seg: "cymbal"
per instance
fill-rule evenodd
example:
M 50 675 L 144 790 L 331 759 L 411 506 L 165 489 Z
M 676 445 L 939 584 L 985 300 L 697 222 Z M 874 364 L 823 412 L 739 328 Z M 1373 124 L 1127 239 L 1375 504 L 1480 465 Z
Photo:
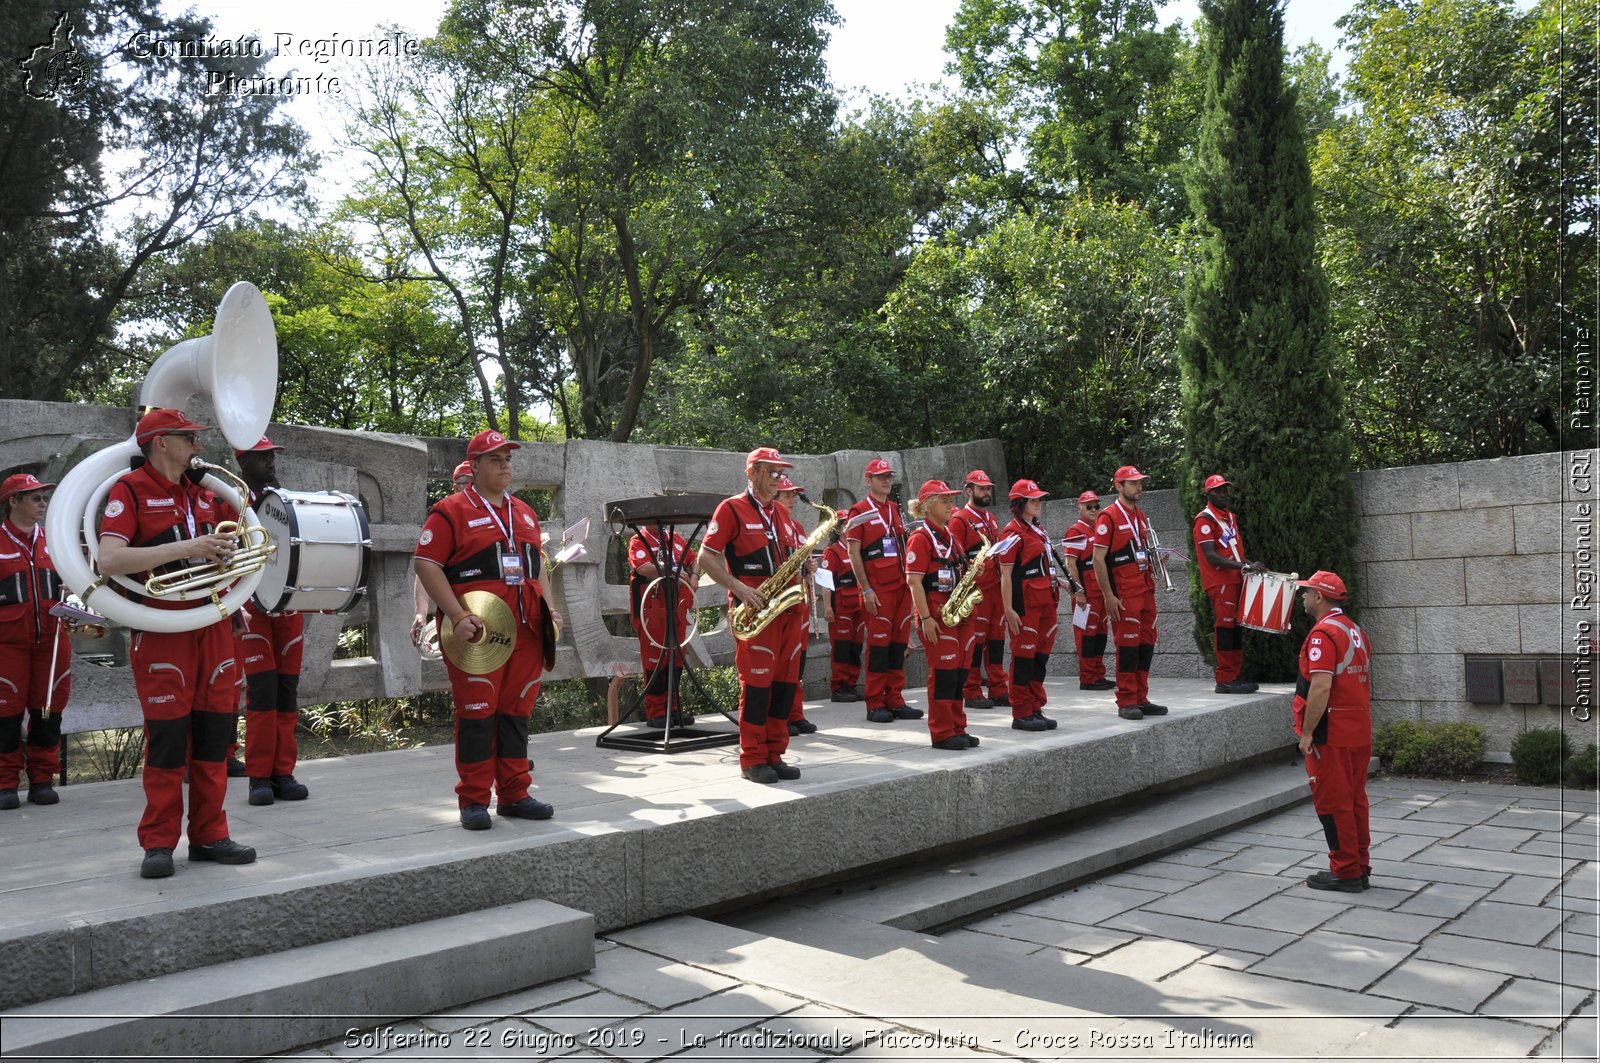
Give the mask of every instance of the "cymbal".
M 508 604 L 496 594 L 481 589 L 462 594 L 459 600 L 466 610 L 479 618 L 484 624 L 483 633 L 476 642 L 461 642 L 452 637 L 453 625 L 448 617 L 443 619 L 444 628 L 439 643 L 445 655 L 459 669 L 472 675 L 483 675 L 498 670 L 510 657 L 516 645 L 516 620 Z

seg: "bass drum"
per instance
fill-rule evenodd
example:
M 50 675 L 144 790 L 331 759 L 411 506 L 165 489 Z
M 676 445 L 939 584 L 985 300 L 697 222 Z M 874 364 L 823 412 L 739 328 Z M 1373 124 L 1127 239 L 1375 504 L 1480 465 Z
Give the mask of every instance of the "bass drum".
M 341 492 L 300 492 L 273 487 L 264 492 L 254 510 L 277 547 L 263 572 L 253 600 L 264 612 L 341 613 L 354 608 L 364 594 L 371 563 L 371 532 L 361 500 Z

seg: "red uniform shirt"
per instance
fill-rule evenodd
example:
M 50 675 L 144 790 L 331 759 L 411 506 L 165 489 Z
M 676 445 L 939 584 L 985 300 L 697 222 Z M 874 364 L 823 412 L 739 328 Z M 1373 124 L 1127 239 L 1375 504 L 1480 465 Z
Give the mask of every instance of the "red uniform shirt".
M 747 586 L 758 587 L 777 570 L 797 544 L 775 501 L 762 505 L 748 488 L 744 493 L 724 499 L 714 511 L 703 540 L 705 546 L 723 554 L 730 574 Z M 730 605 L 736 603 L 730 592 Z
M 165 478 L 148 462 L 121 476 L 110 488 L 101 521 L 100 535 L 120 538 L 136 548 L 193 539 L 213 532 L 217 524 L 230 517 L 231 509 L 225 513 L 215 494 L 181 477 L 177 484 Z M 177 609 L 192 607 L 193 602 L 153 598 L 140 600 L 154 608 Z M 160 568 L 165 572 L 187 567 L 188 562 L 180 561 Z M 141 583 L 148 579 L 150 573 L 139 573 L 128 578 Z
M 1101 511 L 1095 523 L 1093 546 L 1107 548 L 1106 562 L 1110 572 L 1113 591 L 1118 598 L 1154 593 L 1153 561 L 1149 549 L 1150 525 L 1142 510 L 1126 508 L 1119 499 Z
M 1086 594 L 1092 599 L 1100 600 L 1103 596 L 1098 580 L 1093 573 L 1094 562 L 1093 553 L 1095 528 L 1092 522 L 1080 518 L 1066 532 L 1062 540 L 1063 551 L 1065 556 L 1077 559 L 1080 577 Z
M 906 548 L 906 571 L 909 576 L 919 576 L 932 607 L 946 599 L 955 586 L 965 565 L 963 557 L 948 529 L 941 532 L 928 523 L 911 533 Z
M 537 630 L 541 599 L 539 587 L 541 533 L 538 518 L 531 506 L 507 492 L 501 505 L 493 507 L 471 486 L 446 497 L 432 507 L 421 531 L 415 556 L 439 565 L 457 595 L 472 590 L 489 590 L 513 606 L 522 622 Z
M 642 528 L 630 540 L 628 554 L 631 572 L 630 595 L 634 612 L 638 612 L 640 601 L 649 584 L 665 572 L 665 560 L 671 558 L 686 589 L 680 593 L 679 602 L 683 601 L 685 594 L 692 598 L 693 590 L 688 574 L 691 558 L 687 542 L 681 534 L 672 532 L 670 546 L 650 528 Z M 655 565 L 657 576 L 647 578 L 641 575 L 639 570 L 646 565 Z
M 0 641 L 41 643 L 53 625 L 48 611 L 62 599 L 62 585 L 51 561 L 42 524 L 25 533 L 9 521 L 0 522 Z
M 836 612 L 853 612 L 859 608 L 861 590 L 850 563 L 847 549 L 842 541 L 831 545 L 824 551 L 818 570 L 829 572 L 833 582 L 834 608 Z
M 980 535 L 994 544 L 1000 537 L 1000 527 L 997 519 L 989 509 L 976 506 L 969 502 L 952 513 L 949 523 L 950 533 L 969 564 L 982 546 Z M 998 564 L 991 558 L 977 579 L 977 588 L 987 596 L 998 592 L 999 580 Z
M 1049 548 L 1048 533 L 1041 528 L 1017 518 L 1008 523 L 1002 531 L 1000 543 L 993 555 L 996 565 L 1011 565 L 1014 592 L 1023 588 L 1055 589 L 1058 572 Z M 1021 611 L 1022 599 L 1014 594 L 1013 607 Z
M 865 578 L 872 586 L 883 587 L 903 582 L 902 548 L 906 535 L 899 508 L 893 501 L 877 503 L 869 497 L 854 504 L 847 513 L 845 538 L 860 544 L 861 556 L 866 568 Z
M 1206 542 L 1214 543 L 1220 556 L 1242 563 L 1245 559 L 1236 515 L 1228 511 L 1218 511 L 1207 505 L 1195 518 L 1192 531 L 1196 557 L 1203 588 L 1207 590 L 1222 586 L 1241 583 L 1244 573 L 1239 569 L 1218 568 L 1209 561 L 1201 545 Z
M 1293 703 L 1295 732 L 1301 734 L 1307 697 L 1313 675 L 1320 673 L 1331 674 L 1333 678 L 1326 712 L 1315 729 L 1316 744 L 1350 747 L 1369 745 L 1372 739 L 1370 696 L 1369 646 L 1365 634 L 1340 608 L 1332 608 L 1314 625 L 1301 648 L 1296 696 Z

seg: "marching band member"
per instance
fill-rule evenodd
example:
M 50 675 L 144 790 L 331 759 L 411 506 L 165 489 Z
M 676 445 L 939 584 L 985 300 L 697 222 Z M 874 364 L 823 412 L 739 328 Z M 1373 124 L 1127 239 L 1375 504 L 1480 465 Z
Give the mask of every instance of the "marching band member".
M 840 532 L 836 527 L 832 537 L 833 541 L 824 553 L 820 565 L 817 586 L 822 602 L 824 619 L 827 624 L 831 646 L 831 665 L 830 684 L 833 702 L 852 702 L 864 700 L 857 684 L 861 675 L 862 647 L 866 637 L 865 615 L 861 607 L 861 592 Z
M 697 578 L 696 559 L 684 537 L 674 530 L 668 543 L 660 523 L 644 526 L 631 539 L 628 552 L 631 567 L 630 600 L 633 621 L 640 646 L 642 673 L 647 679 L 644 701 L 647 726 L 665 728 L 670 710 L 673 727 L 693 724 L 693 716 L 681 711 L 677 686 L 685 663 L 681 642 L 689 630 L 689 613 L 693 603 Z M 675 608 L 678 645 L 667 646 L 668 591 L 664 581 L 649 589 L 668 567 L 676 567 L 680 583 Z M 669 689 L 668 668 L 661 662 L 670 650 L 676 669 Z
M 853 505 L 847 513 L 845 537 L 853 571 L 862 590 L 862 605 L 867 615 L 868 637 L 867 689 L 865 695 L 867 720 L 879 723 L 921 718 L 923 711 L 906 706 L 903 695 L 905 680 L 904 662 L 912 623 L 910 595 L 905 580 L 902 558 L 905 531 L 898 506 L 889 499 L 894 474 L 888 461 L 876 458 L 867 465 L 864 473 L 870 496 Z
M 742 604 L 761 610 L 768 602 L 758 587 L 778 570 L 797 545 L 774 500 L 783 471 L 793 466 L 772 447 L 760 447 L 748 453 L 745 470 L 748 483 L 746 490 L 719 503 L 706 530 L 700 552 L 700 568 L 729 593 L 729 611 Z M 800 778 L 800 769 L 783 761 L 789 738 L 788 725 L 799 677 L 799 660 L 794 650 L 801 637 L 798 610 L 788 609 L 750 639 L 735 639 L 735 661 L 740 683 L 739 728 L 741 771 L 745 779 L 763 784 Z
M 458 596 L 479 589 L 501 598 L 516 618 L 516 648 L 503 665 L 484 675 L 470 675 L 445 658 L 455 704 L 456 789 L 461 825 L 468 830 L 488 830 L 493 824 L 487 809 L 493 792 L 498 816 L 542 820 L 552 817 L 554 807 L 530 796 L 531 766 L 527 756 L 529 721 L 547 662 L 544 631 L 546 616 L 558 626 L 562 617 L 551 607 L 547 573 L 541 568 L 539 520 L 530 506 L 509 492 L 514 470 L 510 452 L 521 446 L 490 429 L 475 435 L 466 448 L 474 482 L 431 507 L 419 537 L 414 570 L 430 597 L 454 625 L 449 637 L 466 643 L 478 640 L 486 631 L 483 619 L 465 609 Z
M 17 787 L 25 771 L 28 782 L 27 800 L 34 805 L 54 805 L 60 800 L 51 783 L 60 766 L 61 716 L 69 697 L 72 648 L 65 624 L 49 612 L 61 600 L 63 587 L 52 563 L 42 524 L 47 506 L 47 493 L 56 485 L 39 481 L 31 474 L 17 473 L 0 482 L 0 507 L 6 511 L 0 527 L 0 811 L 20 808 Z M 26 714 L 28 725 L 25 743 L 22 723 Z
M 1192 530 L 1203 589 L 1209 599 L 1214 616 L 1215 686 L 1216 693 L 1253 693 L 1259 684 L 1239 680 L 1243 662 L 1243 630 L 1238 624 L 1244 572 L 1265 569 L 1264 565 L 1246 560 L 1236 515 L 1228 507 L 1230 482 L 1219 474 L 1212 474 L 1204 483 L 1206 504 L 1195 518 Z
M 1117 650 L 1116 703 L 1120 719 L 1140 720 L 1147 716 L 1167 714 L 1167 707 L 1149 702 L 1149 672 L 1157 639 L 1157 612 L 1154 577 L 1156 561 L 1150 544 L 1150 525 L 1139 504 L 1147 477 L 1131 465 L 1120 467 L 1112 479 L 1118 498 L 1101 511 L 1095 527 L 1092 569 L 1100 585 Z
M 411 640 L 414 646 L 419 646 L 429 617 L 435 610 L 434 604 L 423 587 L 421 580 L 414 576 L 413 583 L 414 618 L 411 630 Z M 472 484 L 473 479 L 472 466 L 470 460 L 464 460 L 455 467 L 452 476 L 452 493 L 459 493 Z
M 922 485 L 910 508 L 912 517 L 924 519 L 924 524 L 911 534 L 906 545 L 907 587 L 915 607 L 916 625 L 928 662 L 928 723 L 933 747 L 950 751 L 978 746 L 978 739 L 967 734 L 962 692 L 970 662 L 973 625 L 970 619 L 952 628 L 945 625 L 941 612 L 968 561 L 951 534 L 950 522 L 953 499 L 960 493 L 939 480 L 929 480 Z
M 1004 666 L 1006 626 L 999 586 L 998 566 L 986 566 L 977 583 L 983 597 L 970 619 L 972 623 L 972 658 L 963 693 L 966 707 L 979 709 L 1010 705 L 1009 687 Z M 982 469 L 969 471 L 965 483 L 966 503 L 954 512 L 950 520 L 951 533 L 969 565 L 981 547 L 980 535 L 993 543 L 1000 538 L 1000 526 L 990 508 L 993 503 L 994 483 Z M 989 694 L 983 696 L 985 681 Z
M 297 759 L 298 690 L 304 644 L 304 617 L 295 611 L 269 615 L 251 599 L 238 611 L 243 630 L 237 636 L 245 679 L 246 701 L 245 761 L 249 804 L 256 806 L 272 805 L 276 800 L 298 801 L 308 798 L 308 788 L 293 777 Z M 286 449 L 263 436 L 251 449 L 234 453 L 250 492 L 249 505 L 254 509 L 267 489 L 280 486 L 276 474 L 276 452 Z
M 174 874 L 172 855 L 183 827 L 184 779 L 188 773 L 188 860 L 247 865 L 256 859 L 256 851 L 231 839 L 223 806 L 227 786 L 226 759 L 229 742 L 235 737 L 239 681 L 231 621 L 221 618 L 197 630 L 172 633 L 138 631 L 131 640 L 130 657 L 146 733 L 143 783 L 147 803 L 137 833 L 144 854 L 140 876 L 159 879 Z M 216 497 L 185 474 L 202 449 L 196 435 L 208 427 L 191 422 L 180 410 L 161 408 L 146 413 L 136 425 L 135 440 L 144 455 L 143 463 L 114 482 L 105 503 L 98 541 L 99 569 L 104 576 L 156 573 L 189 564 L 193 559 L 227 566 L 238 548 L 235 538 L 214 533 L 220 515 Z M 156 598 L 144 602 L 152 609 L 179 609 L 183 605 Z
M 1107 629 L 1104 598 L 1099 582 L 1093 575 L 1093 541 L 1095 520 L 1100 508 L 1100 496 L 1091 488 L 1078 496 L 1078 519 L 1067 531 L 1062 539 L 1064 563 L 1072 580 L 1078 587 L 1071 598 L 1076 609 L 1087 609 L 1086 623 L 1081 628 L 1074 623 L 1074 634 L 1079 661 L 1079 687 L 1083 690 L 1108 690 L 1116 688 L 1115 682 L 1107 679 L 1104 661 L 1107 639 Z
M 1033 731 L 1054 730 L 1058 723 L 1042 712 L 1047 697 L 1043 684 L 1058 628 L 1059 576 L 1052 553 L 1049 535 L 1039 522 L 1045 493 L 1034 481 L 1025 479 L 1014 483 L 1009 492 L 1012 520 L 1003 529 L 994 556 L 1000 571 L 1000 589 L 1006 622 L 1012 638 L 1011 708 L 1013 729 Z
M 806 588 L 807 595 L 800 622 L 800 636 L 796 651 L 799 658 L 792 711 L 787 724 L 790 736 L 815 733 L 819 728 L 804 716 L 803 675 L 810 640 L 812 577 L 816 563 L 809 559 L 799 577 Z M 776 498 L 777 508 L 789 525 L 789 534 L 796 543 L 804 543 L 809 535 L 794 515 L 796 505 L 803 489 L 785 476 L 780 479 Z

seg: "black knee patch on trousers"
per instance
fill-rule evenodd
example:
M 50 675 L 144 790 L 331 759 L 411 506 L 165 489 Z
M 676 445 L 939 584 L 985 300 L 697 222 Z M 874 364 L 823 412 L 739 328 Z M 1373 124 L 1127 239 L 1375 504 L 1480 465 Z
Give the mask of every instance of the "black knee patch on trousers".
M 1049 654 L 1038 654 L 1034 659 L 1035 662 L 1033 678 L 1035 682 L 1041 682 L 1046 678 L 1050 656 Z
M 1116 670 L 1120 673 L 1130 673 L 1137 672 L 1140 656 L 1140 646 L 1118 646 L 1117 651 L 1117 659 Z
M 772 719 L 787 720 L 791 714 L 797 690 L 798 684 L 791 682 L 774 682 L 770 689 L 771 699 L 768 714 Z
M 278 677 L 276 703 L 276 708 L 278 712 L 298 713 L 298 688 L 300 677 L 299 673 L 293 674 L 277 673 Z
M 835 642 L 832 648 L 832 660 L 838 663 L 858 667 L 861 662 L 861 644 L 852 642 Z
M 21 745 L 22 725 L 23 715 L 19 713 L 14 716 L 0 717 L 0 754 L 8 754 L 15 753 Z
M 1220 651 L 1230 651 L 1243 649 L 1243 629 L 1236 627 L 1228 628 L 1218 628 L 1214 629 L 1215 643 L 1215 648 Z
M 459 717 L 456 756 L 461 763 L 479 763 L 490 760 L 493 755 L 497 724 L 495 716 L 475 717 Z
M 893 671 L 903 670 L 909 644 L 896 642 L 889 645 L 887 651 L 888 670 Z
M 1340 847 L 1335 817 L 1331 815 L 1325 815 L 1319 814 L 1319 819 L 1323 827 L 1329 852 L 1337 851 Z
M 1107 644 L 1107 636 L 1104 632 L 1096 635 L 1087 635 L 1082 638 L 1082 655 L 1091 658 L 1099 658 L 1104 656 Z
M 1004 650 L 1005 642 L 1003 638 L 988 640 L 988 648 L 987 659 L 990 664 L 998 666 L 1004 660 Z
M 499 757 L 509 759 L 526 759 L 528 745 L 529 717 L 498 714 L 494 718 L 496 727 Z
M 1013 685 L 1027 686 L 1031 683 L 1034 665 L 1034 658 L 1018 656 L 1014 654 L 1012 660 L 1011 675 Z
M 1152 663 L 1155 650 L 1154 644 L 1142 644 L 1137 648 L 1138 658 L 1137 670 L 1141 672 L 1149 672 Z
M 645 693 L 656 695 L 669 693 L 669 682 L 668 669 L 664 664 L 652 673 L 645 688 Z
M 967 669 L 936 669 L 934 673 L 933 696 L 936 701 L 961 700 L 965 681 Z
M 54 711 L 49 718 L 44 718 L 41 710 L 35 709 L 29 711 L 29 725 L 27 743 L 30 747 L 51 748 L 59 744 L 61 737 L 61 715 Z
M 869 647 L 867 668 L 869 672 L 883 673 L 890 670 L 889 658 L 891 646 L 886 645 L 880 646 L 874 645 Z
M 742 722 L 757 726 L 763 726 L 767 721 L 774 691 L 771 687 L 754 687 L 746 686 L 744 690 L 741 717 Z
M 973 647 L 970 662 L 970 668 L 974 670 L 981 669 L 984 661 L 986 649 L 986 643 L 982 641 L 976 641 Z
M 276 711 L 278 684 L 277 673 L 268 671 L 251 674 L 246 676 L 247 711 Z
M 173 720 L 152 720 L 146 722 L 146 738 L 145 763 L 147 767 L 159 769 L 182 769 L 187 765 L 190 733 L 190 722 L 186 717 Z
M 229 747 L 237 740 L 237 717 L 235 713 L 193 712 L 190 717 L 190 726 L 193 737 L 192 756 L 197 761 L 220 763 L 227 759 Z

